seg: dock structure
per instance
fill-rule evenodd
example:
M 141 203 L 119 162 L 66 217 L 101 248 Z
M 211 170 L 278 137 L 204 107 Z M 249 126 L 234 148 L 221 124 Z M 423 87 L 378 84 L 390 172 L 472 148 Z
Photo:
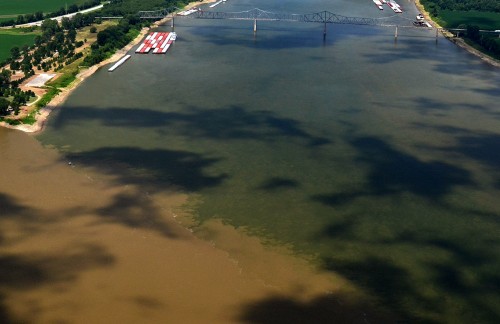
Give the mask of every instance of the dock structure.
M 153 54 L 165 54 L 168 50 L 171 45 L 176 39 L 176 32 L 154 32 L 149 34 L 141 45 L 136 49 L 135 53 L 144 54 L 148 54 L 151 50 Z

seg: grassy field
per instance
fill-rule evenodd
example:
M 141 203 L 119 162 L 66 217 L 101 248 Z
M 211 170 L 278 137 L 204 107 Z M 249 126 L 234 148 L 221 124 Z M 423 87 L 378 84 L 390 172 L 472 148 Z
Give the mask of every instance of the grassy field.
M 489 12 L 467 11 L 457 11 L 443 10 L 439 12 L 439 20 L 443 27 L 455 28 L 462 24 L 467 25 L 476 25 L 480 27 L 480 29 L 493 30 L 500 29 L 500 13 Z
M 88 0 L 0 0 L 0 19 L 6 20 L 7 19 L 16 18 L 18 15 L 23 14 L 34 13 L 40 11 L 44 13 L 54 12 L 62 7 L 69 6 L 73 4 L 81 5 Z
M 21 47 L 24 45 L 29 45 L 33 44 L 35 36 L 38 34 L 34 32 L 26 33 L 20 31 L 14 30 L 0 30 L 0 62 L 4 60 L 10 56 L 10 49 L 16 46 Z

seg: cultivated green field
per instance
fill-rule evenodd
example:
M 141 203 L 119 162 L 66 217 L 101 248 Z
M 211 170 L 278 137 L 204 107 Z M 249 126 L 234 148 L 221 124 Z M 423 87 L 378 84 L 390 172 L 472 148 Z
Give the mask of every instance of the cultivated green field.
M 37 33 L 24 33 L 16 31 L 6 30 L 0 30 L 0 62 L 1 62 L 10 56 L 10 49 L 16 46 L 21 47 L 24 45 L 30 45 L 34 43 L 34 39 Z
M 44 13 L 54 12 L 62 7 L 69 6 L 73 4 L 81 5 L 88 0 L 0 0 L 0 19 L 12 18 L 16 18 L 18 15 L 23 14 L 34 13 L 40 11 Z
M 495 30 L 500 29 L 500 13 L 489 12 L 469 11 L 457 11 L 443 10 L 439 12 L 439 19 L 443 26 L 444 27 L 455 28 L 462 24 L 467 25 L 477 25 L 481 29 L 491 30 Z

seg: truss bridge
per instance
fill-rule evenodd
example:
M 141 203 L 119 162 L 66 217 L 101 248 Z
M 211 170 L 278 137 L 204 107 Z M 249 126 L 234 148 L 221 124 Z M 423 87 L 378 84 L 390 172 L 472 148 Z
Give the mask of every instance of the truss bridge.
M 349 24 L 364 25 L 379 25 L 380 23 L 379 19 L 356 17 L 349 17 L 336 14 L 328 11 L 324 11 L 316 13 L 304 14 L 274 13 L 256 8 L 251 10 L 239 12 L 226 12 L 204 11 L 198 11 L 191 16 L 200 19 L 222 19 L 245 20 L 277 21 L 305 22 L 322 23 Z
M 412 26 L 412 21 L 409 19 L 401 18 L 397 15 L 380 18 L 351 17 L 340 15 L 327 11 L 323 11 L 315 13 L 304 14 L 278 13 L 267 11 L 257 8 L 245 11 L 235 12 L 206 11 L 200 10 L 196 11 L 189 15 L 180 15 L 176 14 L 179 8 L 173 7 L 169 8 L 152 11 L 141 11 L 138 13 L 140 18 L 145 19 L 162 19 L 169 15 L 186 18 L 209 19 L 222 19 L 241 20 L 264 21 L 277 21 L 306 22 L 332 24 L 345 24 L 362 25 L 385 26 Z
M 174 22 L 176 18 L 202 19 L 213 19 L 244 20 L 253 21 L 253 28 L 255 33 L 257 30 L 257 21 L 277 21 L 292 22 L 315 23 L 320 23 L 324 24 L 323 34 L 326 36 L 327 28 L 327 24 L 340 24 L 361 25 L 391 27 L 395 27 L 395 37 L 397 40 L 398 34 L 398 28 L 423 28 L 414 26 L 414 21 L 399 14 L 395 14 L 391 16 L 376 18 L 354 17 L 345 16 L 326 11 L 304 14 L 278 13 L 267 11 L 257 8 L 249 10 L 237 12 L 229 12 L 193 10 L 179 12 L 180 8 L 171 7 L 154 11 L 139 11 L 139 17 L 145 19 L 162 19 L 171 16 L 171 27 L 174 27 Z M 438 29 L 436 29 L 436 40 L 438 36 Z

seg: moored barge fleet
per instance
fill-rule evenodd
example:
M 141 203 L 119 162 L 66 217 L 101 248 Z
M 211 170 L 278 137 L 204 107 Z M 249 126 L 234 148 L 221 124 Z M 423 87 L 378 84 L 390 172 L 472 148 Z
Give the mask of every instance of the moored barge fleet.
M 400 5 L 394 0 L 372 0 L 378 9 L 382 10 L 384 9 L 383 4 L 387 4 L 395 13 L 402 13 L 403 11 Z
M 149 53 L 151 50 L 153 54 L 165 54 L 168 50 L 171 45 L 175 40 L 177 36 L 175 32 L 154 32 L 149 34 L 141 45 L 137 48 L 136 53 L 145 54 Z

